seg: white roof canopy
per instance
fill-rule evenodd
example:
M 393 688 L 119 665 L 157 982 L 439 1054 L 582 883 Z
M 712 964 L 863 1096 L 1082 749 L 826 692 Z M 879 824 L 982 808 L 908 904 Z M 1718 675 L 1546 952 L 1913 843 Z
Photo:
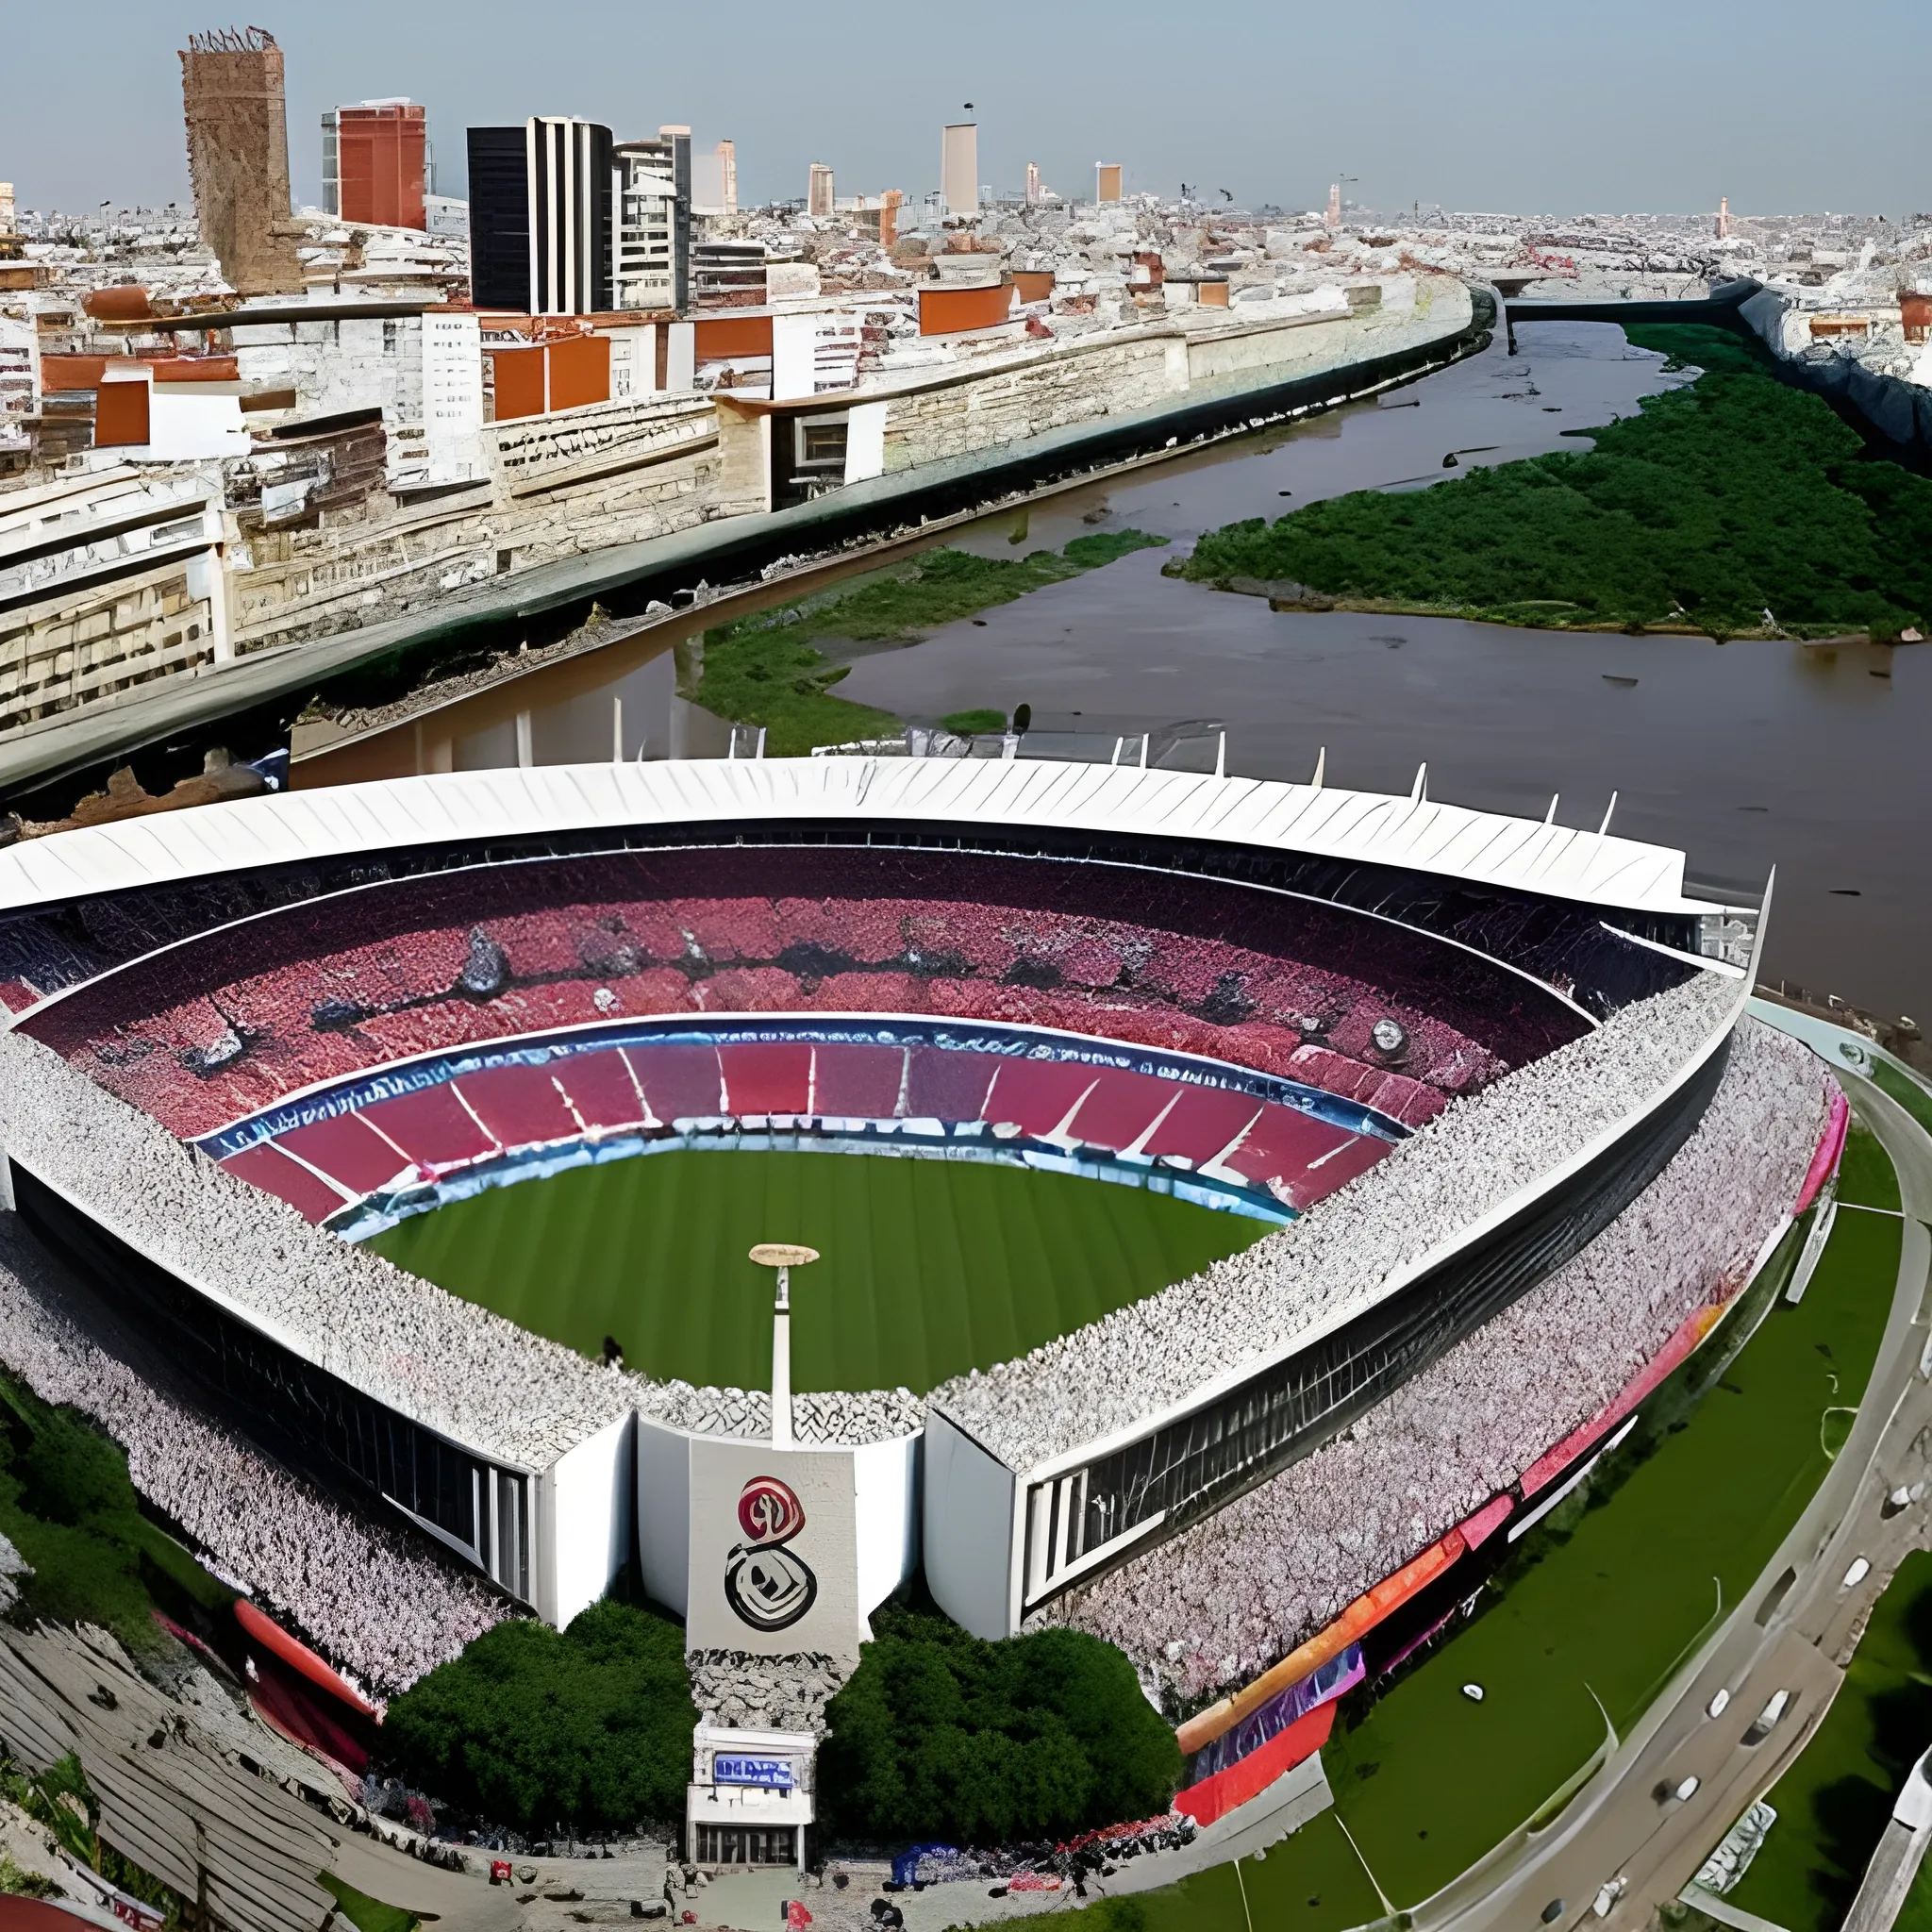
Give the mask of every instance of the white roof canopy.
M 1684 897 L 1684 854 L 1670 848 L 1407 796 L 1157 770 L 1053 761 L 830 758 L 757 760 L 683 760 L 526 768 L 427 775 L 291 792 L 148 816 L 25 841 L 0 852 L 0 910 L 19 909 L 160 884 L 396 847 L 663 824 L 730 826 L 752 821 L 930 822 L 975 828 L 1056 828 L 1213 841 L 1391 866 L 1648 914 L 1715 912 L 1715 904 Z

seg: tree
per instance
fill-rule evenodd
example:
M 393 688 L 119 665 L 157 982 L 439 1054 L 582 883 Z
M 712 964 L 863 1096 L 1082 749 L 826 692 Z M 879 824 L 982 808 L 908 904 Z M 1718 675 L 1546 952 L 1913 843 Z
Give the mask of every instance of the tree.
M 871 1841 L 930 1839 L 984 1844 L 1059 1838 L 1090 1827 L 1152 1815 L 1169 1805 L 1182 1764 L 1172 1729 L 1147 1702 L 1124 1655 L 1084 1633 L 1056 1629 L 994 1643 L 974 1639 L 941 1618 L 891 1608 L 881 1613 L 858 1669 L 828 1707 L 819 1781 L 820 1807 L 828 1831 Z
M 697 1713 L 691 1699 L 680 1628 L 658 1615 L 607 1600 L 585 1609 L 562 1633 L 527 1619 L 499 1624 L 390 1704 L 381 1737 L 391 1768 L 410 1782 L 479 1817 L 536 1834 L 556 1825 L 620 1830 L 642 1820 L 673 1820 L 682 1809 Z

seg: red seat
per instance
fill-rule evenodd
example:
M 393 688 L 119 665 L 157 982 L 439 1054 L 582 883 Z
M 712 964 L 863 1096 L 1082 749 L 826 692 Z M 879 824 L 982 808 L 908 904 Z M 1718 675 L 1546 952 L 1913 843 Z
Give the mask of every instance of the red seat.
M 1263 1103 L 1252 1095 L 1222 1089 L 1182 1087 L 1173 1108 L 1147 1139 L 1142 1151 L 1155 1156 L 1181 1156 L 1198 1165 L 1212 1159 L 1261 1111 Z
M 907 1048 L 855 1042 L 829 1042 L 817 1045 L 811 1110 L 819 1116 L 861 1119 L 891 1119 L 896 1114 L 907 1066 Z
M 362 1116 L 402 1148 L 423 1168 L 435 1169 L 467 1163 L 497 1151 L 497 1146 L 464 1108 L 450 1085 L 443 1084 L 420 1090 L 361 1108 Z
M 1104 1070 L 1075 1063 L 1002 1058 L 982 1112 L 989 1122 L 1015 1124 L 1029 1136 L 1043 1137 L 1055 1133 L 1098 1083 Z
M 551 1066 L 511 1064 L 462 1075 L 456 1083 L 465 1100 L 497 1141 L 508 1146 L 558 1141 L 575 1136 L 580 1130 L 553 1080 Z
M 1279 1106 L 1270 1105 L 1223 1165 L 1258 1184 L 1279 1183 L 1279 1192 L 1299 1208 L 1329 1193 L 1377 1161 L 1388 1150 L 1388 1143 Z
M 612 1130 L 644 1124 L 647 1110 L 625 1053 L 617 1048 L 574 1056 L 552 1063 L 550 1070 L 564 1088 L 577 1115 L 593 1130 Z
M 351 1194 L 358 1197 L 388 1185 L 411 1167 L 410 1158 L 388 1141 L 358 1115 L 351 1113 L 309 1124 L 276 1137 L 281 1144 L 342 1186 Z
M 812 1046 L 806 1042 L 755 1042 L 723 1045 L 717 1050 L 724 1075 L 724 1111 L 734 1116 L 782 1114 L 802 1115 L 813 1111 L 811 1097 Z
M 219 1162 L 226 1171 L 290 1204 L 310 1223 L 318 1223 L 346 1205 L 343 1194 L 272 1143 L 262 1143 L 229 1157 Z
M 1080 1106 L 1069 1130 L 1076 1140 L 1091 1145 L 1118 1151 L 1134 1145 L 1174 1096 L 1174 1085 L 1151 1075 L 1109 1068 L 1099 1073 L 1097 1083 Z
M 969 1122 L 988 1117 L 982 1110 L 994 1075 L 1005 1062 L 993 1056 L 921 1046 L 909 1049 L 905 1113 L 909 1118 L 939 1119 L 949 1123 Z
M 668 1044 L 628 1048 L 625 1054 L 642 1088 L 654 1116 L 667 1124 L 682 1117 L 717 1117 L 724 1112 L 717 1048 L 709 1046 Z

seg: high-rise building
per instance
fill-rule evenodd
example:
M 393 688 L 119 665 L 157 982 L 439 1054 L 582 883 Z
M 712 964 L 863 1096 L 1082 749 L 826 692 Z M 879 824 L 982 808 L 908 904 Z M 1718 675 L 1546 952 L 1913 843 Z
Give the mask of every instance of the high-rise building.
M 950 215 L 976 214 L 979 206 L 976 143 L 976 124 L 946 125 L 942 134 L 941 193 L 946 212 Z
M 1029 161 L 1026 165 L 1025 176 L 1024 200 L 1027 206 L 1037 205 L 1041 198 L 1041 176 L 1037 163 Z
M 302 290 L 303 270 L 290 233 L 291 204 L 282 52 L 268 32 L 251 27 L 193 34 L 180 55 L 190 170 L 201 239 L 215 251 L 225 277 L 241 296 Z
M 691 133 L 688 126 L 661 126 L 657 139 L 618 142 L 613 151 L 617 173 L 618 233 L 613 275 L 615 306 L 625 308 L 682 308 L 688 305 L 691 192 Z
M 570 117 L 541 116 L 516 126 L 469 129 L 472 292 L 475 305 L 534 314 L 580 314 L 611 309 L 617 242 L 617 165 L 609 128 Z
M 1100 204 L 1117 204 L 1122 200 L 1123 187 L 1123 167 L 1119 164 L 1096 163 L 1096 202 Z
M 813 217 L 830 217 L 834 211 L 834 171 L 830 165 L 820 163 L 810 163 L 808 173 L 808 185 L 807 213 Z
M 328 110 L 322 116 L 324 210 L 346 222 L 421 230 L 425 226 L 425 197 L 427 187 L 426 110 L 404 97 L 367 101 Z

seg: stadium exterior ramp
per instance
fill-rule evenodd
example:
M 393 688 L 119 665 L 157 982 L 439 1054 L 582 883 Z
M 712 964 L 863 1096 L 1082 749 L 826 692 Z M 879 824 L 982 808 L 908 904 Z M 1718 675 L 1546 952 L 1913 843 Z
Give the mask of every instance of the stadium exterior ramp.
M 831 758 L 545 768 L 429 776 L 282 795 L 73 832 L 0 852 L 0 1001 L 11 1009 L 0 1084 L 0 1172 L 36 1224 L 118 1291 L 176 1358 L 303 1458 L 398 1508 L 513 1596 L 563 1623 L 635 1556 L 654 1593 L 722 1639 L 714 1546 L 747 1506 L 778 1541 L 787 1511 L 756 1486 L 789 1467 L 818 1545 L 798 1542 L 840 1630 L 791 1625 L 741 1648 L 846 1650 L 922 1551 L 935 1595 L 969 1629 L 1005 1635 L 1051 1596 L 1222 1504 L 1307 1450 L 1570 1257 L 1643 1188 L 1694 1126 L 1735 1023 L 1754 917 L 1687 894 L 1679 852 L 1411 797 L 1087 764 Z M 482 880 L 511 893 L 554 867 L 674 852 L 727 868 L 757 848 L 1062 861 L 1121 897 L 1177 878 L 1294 911 L 1355 949 L 1402 959 L 1409 1000 L 1497 1008 L 1505 1075 L 1415 1133 L 1376 1115 L 1374 1166 L 1261 1247 L 1332 1224 L 1367 1240 L 1441 1136 L 1468 1118 L 1507 1119 L 1520 1090 L 1557 1107 L 1530 1163 L 1498 1197 L 1435 1213 L 1415 1251 L 1303 1304 L 1259 1285 L 1291 1318 L 1263 1334 L 1230 1299 L 1207 1368 L 1168 1365 L 1131 1421 L 1092 1425 L 1024 1360 L 937 1392 L 929 1410 L 900 1391 L 824 1392 L 794 1401 L 795 1450 L 774 1446 L 764 1391 L 697 1390 L 607 1370 L 393 1268 L 318 1224 L 382 1191 L 353 1180 L 303 1209 L 184 1145 L 195 1140 L 226 1166 L 268 1141 L 224 1141 L 238 1126 L 299 1133 L 305 1089 L 192 1127 L 167 1109 L 223 1091 L 221 1055 L 171 1057 L 187 1093 L 136 1105 L 113 1086 L 125 1070 L 92 1049 L 89 1012 L 222 951 L 269 947 L 292 905 L 329 913 Z M 460 1086 L 480 1070 L 385 1060 L 348 1075 Z M 1061 1368 L 1106 1378 L 1110 1330 L 1066 1339 Z M 1535 1082 L 1560 1061 L 1601 1104 L 1574 1110 Z

